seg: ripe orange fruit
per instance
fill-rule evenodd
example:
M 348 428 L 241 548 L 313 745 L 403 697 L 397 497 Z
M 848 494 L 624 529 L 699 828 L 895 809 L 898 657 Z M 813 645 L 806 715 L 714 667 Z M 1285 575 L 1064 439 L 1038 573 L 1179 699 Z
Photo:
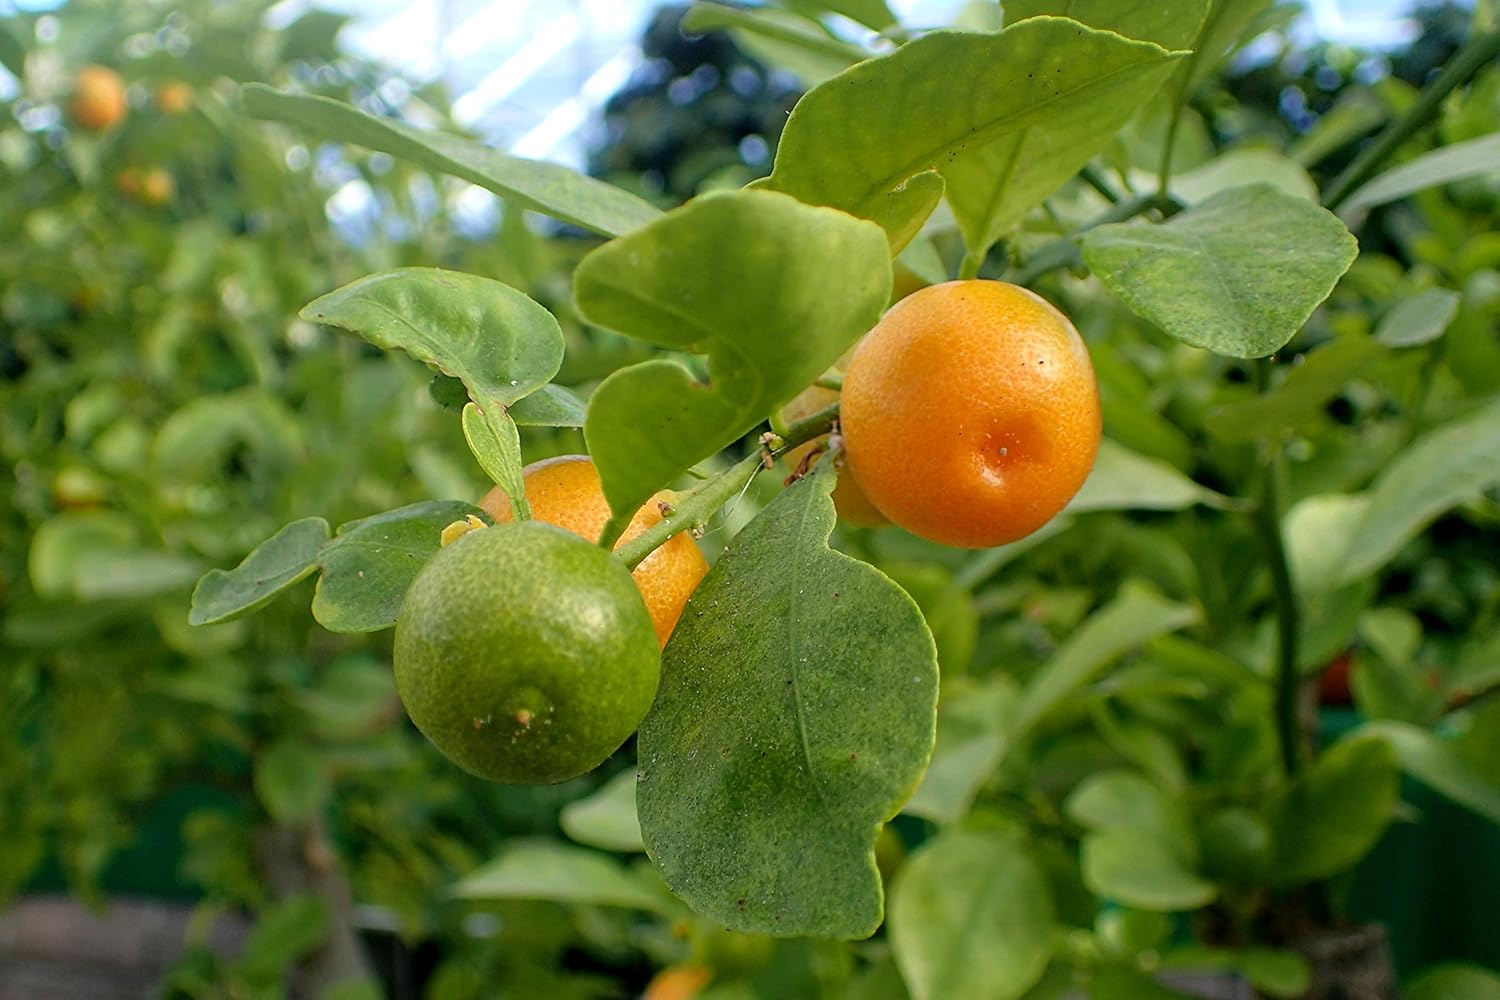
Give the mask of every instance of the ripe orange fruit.
M 891 308 L 860 344 L 846 374 L 842 390 L 841 427 L 850 470 L 873 504 L 891 521 L 924 538 L 949 545 L 974 548 L 1000 545 L 1026 536 L 1056 515 L 1081 487 L 1093 465 L 1103 428 L 1097 384 L 1085 345 L 1068 318 L 1039 296 L 1010 283 L 963 279 L 918 290 Z
M 392 659 L 398 694 L 414 724 L 448 758 L 475 775 L 503 782 L 550 783 L 566 780 L 599 766 L 635 731 L 653 699 L 659 677 L 660 654 L 649 615 L 625 567 L 605 551 L 554 526 L 529 522 L 494 526 L 468 532 L 440 550 L 421 568 L 405 594 L 396 623 Z
M 126 91 L 122 78 L 113 70 L 99 65 L 91 65 L 82 69 L 77 75 L 70 109 L 73 120 L 81 127 L 96 131 L 106 130 L 122 120 L 126 112 Z
M 643 995 L 642 1000 L 690 1000 L 697 996 L 712 977 L 712 971 L 706 967 L 698 965 L 677 965 L 662 969 L 652 978 Z
M 523 472 L 526 497 L 534 519 L 557 526 L 594 543 L 610 516 L 595 466 L 587 456 L 571 455 L 543 460 L 529 465 Z M 665 646 L 687 600 L 709 569 L 706 560 L 689 534 L 681 533 L 650 554 L 635 569 L 633 575 L 652 618 L 661 646 Z M 663 520 L 662 504 L 671 504 L 672 494 L 665 490 L 648 501 L 633 517 L 616 547 Z M 478 505 L 498 523 L 511 521 L 509 498 L 498 486 L 485 495 Z
M 170 115 L 178 115 L 184 113 L 190 108 L 193 94 L 191 87 L 180 81 L 173 81 L 161 82 L 156 91 L 156 105 L 164 113 Z
M 839 516 L 853 524 L 870 527 L 886 524 L 887 520 L 871 502 L 847 468 L 839 470 L 833 498 Z M 813 384 L 783 407 L 782 417 L 789 425 L 810 416 L 839 400 L 839 392 Z M 828 436 L 824 435 L 791 449 L 783 458 L 787 472 L 796 473 L 813 450 L 827 447 Z M 814 462 L 823 460 L 820 455 Z

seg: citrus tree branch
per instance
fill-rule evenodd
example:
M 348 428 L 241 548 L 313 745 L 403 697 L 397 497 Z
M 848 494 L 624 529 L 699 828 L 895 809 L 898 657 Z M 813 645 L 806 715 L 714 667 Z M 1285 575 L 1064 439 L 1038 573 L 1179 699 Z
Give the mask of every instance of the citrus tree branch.
M 1108 210 L 1065 237 L 1047 243 L 1034 253 L 1024 265 L 1007 273 L 1005 280 L 1025 287 L 1041 276 L 1052 271 L 1077 264 L 1081 259 L 1076 241 L 1078 235 L 1103 225 L 1125 221 L 1157 208 L 1165 215 L 1175 214 L 1181 207 L 1175 200 L 1153 194 L 1138 196 L 1116 203 Z
M 835 403 L 788 427 L 786 435 L 771 436 L 764 446 L 723 472 L 679 496 L 660 522 L 616 548 L 614 553 L 632 570 L 653 551 L 679 533 L 705 523 L 712 514 L 745 489 L 762 468 L 768 468 L 774 460 L 793 448 L 829 432 L 838 418 L 839 406 Z

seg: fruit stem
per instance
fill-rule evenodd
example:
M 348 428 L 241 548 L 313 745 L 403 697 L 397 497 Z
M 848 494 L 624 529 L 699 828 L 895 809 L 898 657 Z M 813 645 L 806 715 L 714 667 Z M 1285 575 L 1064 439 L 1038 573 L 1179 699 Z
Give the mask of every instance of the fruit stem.
M 842 375 L 834 373 L 830 373 L 820 378 L 814 383 L 819 387 L 836 391 L 841 391 L 843 386 L 844 379 Z
M 1298 717 L 1298 695 L 1300 684 L 1298 649 L 1300 607 L 1290 573 L 1281 524 L 1281 481 L 1284 476 L 1280 443 L 1268 440 L 1261 443 L 1259 492 L 1254 511 L 1254 519 L 1271 575 L 1278 633 L 1275 679 L 1275 705 L 1276 725 L 1283 767 L 1288 776 L 1294 776 L 1300 768 L 1301 729 Z M 1256 361 L 1256 384 L 1262 394 L 1269 390 L 1271 365 L 1270 359 L 1262 358 Z
M 981 267 L 988 252 L 988 247 L 983 250 L 972 250 L 965 253 L 960 265 L 959 280 L 969 280 L 977 278 Z
M 707 521 L 709 517 L 731 499 L 744 491 L 760 470 L 769 466 L 771 460 L 779 457 L 796 446 L 828 433 L 838 419 L 839 405 L 835 403 L 791 425 L 773 452 L 762 447 L 730 468 L 678 497 L 671 512 L 659 522 L 614 550 L 614 554 L 632 570 L 654 550 L 682 532 Z
M 1500 53 L 1500 31 L 1489 31 L 1474 36 L 1451 58 L 1435 80 L 1424 89 L 1413 104 L 1398 118 L 1393 121 L 1334 179 L 1323 199 L 1324 206 L 1334 211 L 1376 173 L 1395 150 L 1408 138 L 1428 122 L 1448 94 L 1468 81 L 1476 72 L 1493 62 Z

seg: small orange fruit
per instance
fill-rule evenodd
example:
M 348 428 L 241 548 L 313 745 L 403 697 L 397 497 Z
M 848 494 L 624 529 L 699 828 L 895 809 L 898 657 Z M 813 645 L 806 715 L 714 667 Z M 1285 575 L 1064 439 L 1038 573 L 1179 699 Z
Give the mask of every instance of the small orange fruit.
M 562 528 L 591 542 L 596 541 L 610 515 L 596 468 L 587 456 L 567 455 L 531 463 L 523 472 L 525 493 L 534 519 Z M 635 568 L 633 575 L 653 621 L 661 646 L 665 646 L 686 602 L 709 569 L 705 559 L 690 535 L 683 532 L 655 550 Z M 633 538 L 664 519 L 663 504 L 670 506 L 673 495 L 665 490 L 648 501 L 632 519 L 615 547 Z M 478 504 L 499 524 L 512 518 L 508 496 L 497 485 Z
M 1081 487 L 1092 467 L 1103 430 L 1097 384 L 1086 347 L 1068 318 L 1030 290 L 992 280 L 961 280 L 917 290 L 890 309 L 859 346 L 846 374 L 842 390 L 841 427 L 850 470 L 876 508 L 893 522 L 922 537 L 948 545 L 974 548 L 1008 544 L 1036 530 L 1058 513 Z
M 171 80 L 161 83 L 157 88 L 155 96 L 157 106 L 163 113 L 176 116 L 184 113 L 190 108 L 193 94 L 191 87 L 180 81 Z
M 699 965 L 675 965 L 660 970 L 649 983 L 641 1000 L 691 1000 L 699 994 L 712 977 L 712 972 L 709 968 Z
M 175 194 L 175 182 L 173 176 L 162 168 L 152 168 L 141 175 L 139 185 L 139 198 L 145 204 L 156 207 L 166 205 Z
M 91 65 L 81 69 L 77 76 L 70 108 L 72 118 L 81 127 L 95 131 L 102 131 L 112 127 L 122 120 L 126 113 L 126 91 L 122 78 L 113 70 L 99 65 Z

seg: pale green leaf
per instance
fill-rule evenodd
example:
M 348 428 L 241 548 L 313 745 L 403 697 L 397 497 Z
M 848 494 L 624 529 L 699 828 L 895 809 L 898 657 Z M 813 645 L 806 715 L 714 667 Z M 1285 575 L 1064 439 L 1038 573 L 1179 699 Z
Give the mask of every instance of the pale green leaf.
M 617 852 L 638 852 L 644 850 L 636 804 L 637 775 L 633 768 L 618 774 L 589 796 L 569 803 L 560 813 L 560 823 L 564 832 L 572 839 L 584 845 Z
M 254 761 L 253 784 L 258 799 L 272 818 L 282 825 L 305 825 L 325 803 L 330 789 L 328 778 L 312 748 L 306 744 L 292 740 L 282 740 L 257 753 Z
M 1132 771 L 1112 770 L 1093 774 L 1080 783 L 1064 803 L 1064 812 L 1075 822 L 1088 829 L 1101 832 L 1116 829 L 1128 829 L 1168 850 L 1183 863 L 1190 864 L 1196 861 L 1197 848 L 1190 817 L 1181 803 L 1143 776 Z
M 1418 726 L 1402 722 L 1384 720 L 1365 724 L 1361 731 L 1372 738 L 1383 741 L 1391 747 L 1403 770 L 1447 798 L 1500 825 L 1500 787 L 1489 781 L 1460 754 L 1455 747 Z
M 1242 443 L 1301 429 L 1323 413 L 1325 405 L 1342 391 L 1348 382 L 1389 353 L 1385 344 L 1371 337 L 1347 335 L 1302 355 L 1280 383 L 1269 391 L 1248 399 L 1215 408 L 1206 416 L 1205 425 L 1214 436 L 1225 442 Z
M 877 321 L 891 294 L 889 251 L 879 228 L 839 212 L 805 205 L 783 195 L 764 191 L 737 191 L 704 195 L 631 235 L 605 244 L 584 258 L 574 275 L 575 298 L 586 319 L 645 341 L 708 356 L 709 382 L 705 385 L 674 360 L 656 359 L 616 371 L 596 389 L 589 404 L 584 433 L 612 510 L 626 520 L 658 490 L 745 434 L 777 407 L 824 373 L 851 344 Z
M 793 13 L 772 7 L 745 8 L 698 0 L 682 19 L 682 29 L 693 32 L 705 32 L 717 29 L 728 30 L 736 43 L 761 60 L 789 71 L 807 86 L 815 85 L 866 58 L 867 53 L 857 47 L 832 36 L 814 23 Z
M 583 427 L 586 409 L 585 403 L 571 390 L 555 384 L 547 384 L 514 403 L 509 409 L 510 416 L 517 426 Z
M 463 408 L 461 422 L 465 440 L 481 467 L 494 483 L 499 484 L 510 501 L 512 512 L 517 520 L 530 519 L 530 508 L 525 496 L 521 447 L 518 428 L 505 409 L 493 404 L 482 409 L 471 401 Z
M 294 124 L 324 139 L 364 146 L 427 168 L 454 175 L 500 195 L 519 207 L 531 209 L 607 236 L 621 235 L 649 222 L 660 213 L 650 203 L 626 191 L 557 164 L 523 159 L 458 136 L 416 128 L 395 120 L 375 117 L 338 101 L 321 97 L 283 93 L 253 82 L 241 87 L 241 102 L 250 116 Z
M 1315 183 L 1302 165 L 1269 149 L 1243 148 L 1231 150 L 1211 159 L 1200 166 L 1171 178 L 1170 189 L 1174 195 L 1189 205 L 1204 201 L 1224 191 L 1260 182 L 1269 184 L 1285 194 L 1312 202 L 1317 202 L 1318 193 Z
M 865 938 L 880 925 L 884 901 L 873 849 L 880 829 L 914 791 L 933 746 L 937 689 L 935 647 L 913 601 L 873 568 L 826 547 L 836 518 L 830 496 L 837 475 L 829 463 L 819 463 L 812 473 L 781 493 L 738 534 L 693 595 L 666 649 L 657 699 L 640 727 L 638 805 L 644 843 L 669 887 L 699 913 L 728 928 L 787 936 Z
M 1194 482 L 1175 467 L 1163 461 L 1133 452 L 1108 437 L 1101 440 L 1094 466 L 1087 480 L 1066 509 L 1073 513 L 1103 510 L 1143 509 L 1148 510 L 1180 510 L 1196 504 L 1221 507 L 1226 501 L 1223 496 Z
M 1409 347 L 1427 343 L 1440 337 L 1452 322 L 1462 301 L 1462 295 L 1456 291 L 1440 288 L 1430 288 L 1401 300 L 1380 320 L 1374 335 L 1377 341 L 1391 347 Z
M 1282 530 L 1293 582 L 1305 597 L 1334 589 L 1343 577 L 1345 560 L 1349 545 L 1368 508 L 1369 498 L 1365 495 L 1321 494 L 1302 498 L 1288 511 L 1283 520 Z
M 1167 50 L 1189 50 L 1203 25 L 1211 0 L 1190 0 L 1184 3 L 1164 3 L 1159 0 L 1010 0 L 1002 5 L 1006 26 L 1031 17 L 1047 15 L 1069 18 L 1093 28 L 1116 33 L 1130 39 L 1153 42 Z
M 937 736 L 931 762 L 919 788 L 902 811 L 941 823 L 955 823 L 966 815 L 980 788 L 1002 758 L 1007 747 L 1006 730 L 1008 717 L 1014 706 L 1016 695 L 1013 684 L 1000 680 L 975 689 L 949 692 L 946 680 L 939 706 Z
M 1149 910 L 1170 911 L 1195 909 L 1206 905 L 1217 896 L 1217 887 L 1198 875 L 1168 846 L 1143 836 L 1140 830 L 1114 827 L 1085 835 L 1082 842 L 1081 866 L 1084 882 L 1094 893 L 1116 902 Z
M 1055 917 L 1048 883 L 1018 840 L 993 833 L 956 831 L 937 838 L 912 857 L 898 875 L 893 890 L 889 934 L 894 955 L 913 1000 L 1008 1000 L 1022 996 L 1041 976 L 1054 950 Z
M 520 899 L 621 907 L 655 912 L 662 910 L 664 900 L 631 875 L 616 861 L 596 851 L 543 840 L 523 840 L 512 842 L 500 855 L 468 875 L 452 887 L 451 893 L 458 898 L 476 900 Z
M 1340 580 L 1344 582 L 1362 579 L 1377 571 L 1441 513 L 1480 494 L 1500 482 L 1500 463 L 1494 460 L 1500 452 L 1500 399 L 1495 399 L 1467 415 L 1431 430 L 1395 457 L 1377 477 L 1369 493 L 1369 506 L 1349 545 Z
M 1333 214 L 1302 199 L 1286 195 L 1265 183 L 1228 190 L 1160 224 L 1126 223 L 1101 226 L 1082 235 L 1083 257 L 1094 274 L 1134 311 L 1180 341 L 1230 356 L 1248 358 L 1270 355 L 1290 340 L 1329 293 L 1357 254 L 1357 243 Z
M 1440 147 L 1392 169 L 1370 180 L 1349 196 L 1340 208 L 1340 214 L 1347 217 L 1359 211 L 1398 200 L 1425 189 L 1470 177 L 1500 172 L 1500 131 L 1489 135 Z

